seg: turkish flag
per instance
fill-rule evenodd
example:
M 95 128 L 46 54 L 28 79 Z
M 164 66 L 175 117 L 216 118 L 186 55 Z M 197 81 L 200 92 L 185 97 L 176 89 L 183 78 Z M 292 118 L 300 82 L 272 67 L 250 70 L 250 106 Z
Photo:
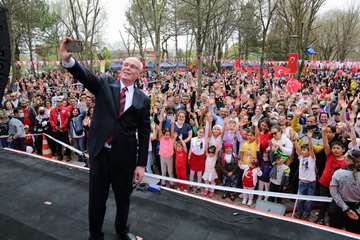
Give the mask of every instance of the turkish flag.
M 298 92 L 301 88 L 302 84 L 295 78 L 291 78 L 287 81 L 286 86 L 286 92 L 290 93 L 294 93 Z
M 234 67 L 237 71 L 238 70 L 241 68 L 240 59 L 241 58 L 236 58 L 234 65 Z
M 297 73 L 298 63 L 298 54 L 296 53 L 289 53 L 288 56 L 288 65 L 289 73 L 293 74 Z
M 288 73 L 288 69 L 286 67 L 282 66 L 277 66 L 275 70 L 275 77 L 279 78 L 282 77 L 286 76 Z

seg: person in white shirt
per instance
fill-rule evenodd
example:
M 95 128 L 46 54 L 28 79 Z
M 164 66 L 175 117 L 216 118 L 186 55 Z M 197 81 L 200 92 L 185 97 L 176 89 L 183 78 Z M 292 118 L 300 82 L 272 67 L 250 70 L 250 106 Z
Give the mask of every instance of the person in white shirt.
M 291 156 L 293 151 L 293 145 L 291 141 L 286 135 L 282 133 L 281 127 L 277 125 L 271 127 L 272 140 L 271 141 L 272 145 L 279 149 L 288 156 Z
M 191 139 L 189 155 L 188 156 L 190 171 L 190 181 L 194 181 L 195 174 L 196 172 L 198 184 L 202 182 L 202 172 L 204 171 L 205 167 L 205 151 L 206 143 L 205 132 L 203 127 L 200 127 L 197 132 L 198 136 Z
M 316 187 L 316 157 L 313 148 L 312 138 L 313 136 L 313 131 L 307 130 L 307 136 L 308 144 L 304 144 L 300 147 L 296 140 L 296 138 L 292 139 L 299 161 L 299 183 L 298 194 L 303 195 L 314 195 Z M 311 207 L 312 201 L 299 201 L 298 208 L 298 213 L 297 217 L 303 219 L 307 219 L 310 215 L 311 211 Z

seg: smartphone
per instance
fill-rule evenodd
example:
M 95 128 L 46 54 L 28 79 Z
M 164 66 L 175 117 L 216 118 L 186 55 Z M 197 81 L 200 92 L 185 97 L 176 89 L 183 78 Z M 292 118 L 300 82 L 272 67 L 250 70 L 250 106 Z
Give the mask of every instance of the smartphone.
M 66 45 L 66 49 L 70 52 L 82 52 L 83 50 L 83 46 L 81 41 L 76 40 L 72 40 L 72 41 L 67 43 Z

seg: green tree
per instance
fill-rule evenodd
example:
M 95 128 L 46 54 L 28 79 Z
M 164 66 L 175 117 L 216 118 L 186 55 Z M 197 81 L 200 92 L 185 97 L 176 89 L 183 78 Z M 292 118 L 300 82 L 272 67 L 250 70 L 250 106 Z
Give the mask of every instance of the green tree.
M 282 7 L 279 7 L 277 13 L 282 21 L 287 30 L 289 40 L 291 36 L 296 36 L 295 40 L 290 41 L 288 42 L 296 41 L 295 48 L 299 55 L 301 62 L 298 73 L 300 74 L 304 65 L 304 53 L 306 48 L 314 42 L 315 42 L 314 35 L 312 34 L 315 29 L 315 25 L 314 24 L 318 14 L 319 10 L 326 0 L 280 0 L 279 4 Z
M 164 22 L 166 11 L 167 0 L 135 0 L 138 8 L 139 8 L 141 17 L 143 21 L 152 45 L 156 54 L 156 58 L 155 63 L 156 67 L 154 68 L 158 71 L 160 70 L 161 52 L 161 41 L 160 43 L 161 35 L 161 29 L 164 25 Z

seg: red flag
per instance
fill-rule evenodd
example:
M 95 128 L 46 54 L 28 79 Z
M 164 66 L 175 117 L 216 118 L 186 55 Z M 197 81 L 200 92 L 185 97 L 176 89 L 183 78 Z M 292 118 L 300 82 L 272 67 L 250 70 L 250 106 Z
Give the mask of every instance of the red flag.
M 267 69 L 263 69 L 263 74 L 266 80 L 267 78 L 268 80 L 269 74 Z
M 275 77 L 277 77 L 277 78 L 286 76 L 288 73 L 288 69 L 286 67 L 282 66 L 277 66 L 275 70 Z
M 288 65 L 289 73 L 293 74 L 297 73 L 298 63 L 298 54 L 296 53 L 289 53 L 288 56 Z
M 291 78 L 287 81 L 286 86 L 286 91 L 289 93 L 294 93 L 298 92 L 301 88 L 302 84 L 296 79 L 295 78 Z
M 252 75 L 252 68 L 248 66 L 246 66 L 245 69 L 247 72 L 247 77 L 251 77 Z
M 342 76 L 343 74 L 343 70 L 339 69 L 336 74 L 336 76 Z
M 359 72 L 358 71 L 358 68 L 355 66 L 352 67 L 352 72 L 355 73 Z
M 240 58 L 236 58 L 234 65 L 234 68 L 239 71 L 241 67 Z

